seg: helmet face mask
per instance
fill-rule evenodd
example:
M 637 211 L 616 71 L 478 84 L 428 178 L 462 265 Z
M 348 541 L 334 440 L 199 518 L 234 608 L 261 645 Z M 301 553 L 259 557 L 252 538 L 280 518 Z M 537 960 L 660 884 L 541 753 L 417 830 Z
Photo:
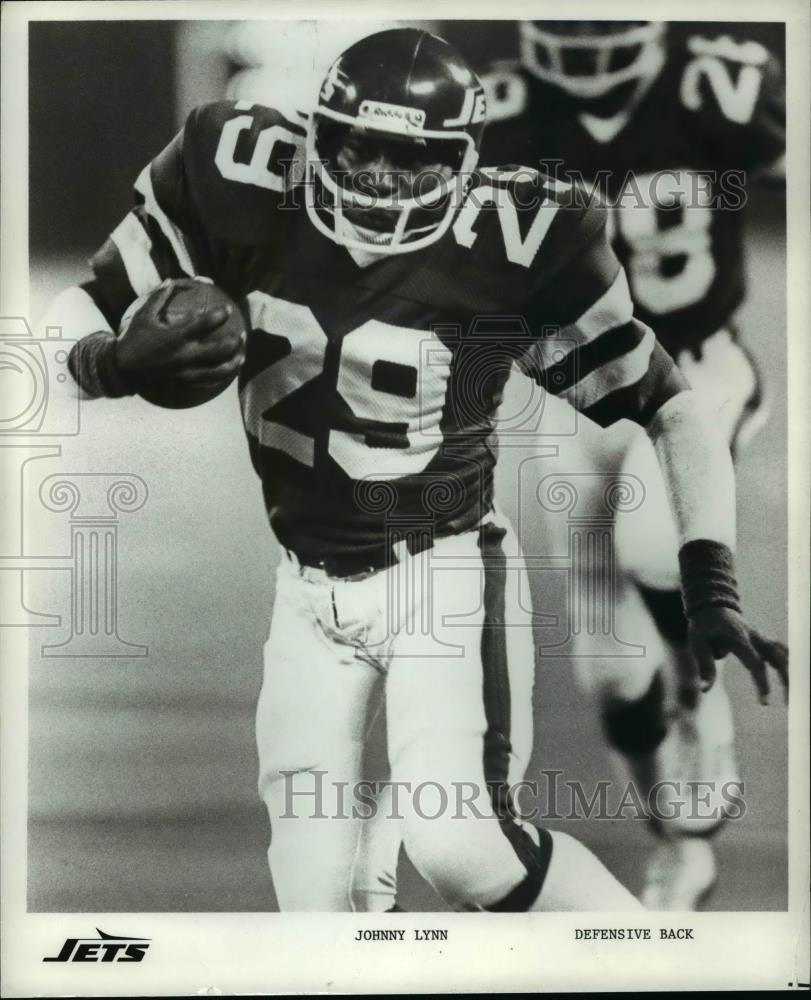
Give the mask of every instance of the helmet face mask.
M 653 75 L 658 69 L 665 27 L 664 22 L 589 22 L 535 21 L 522 23 L 520 27 L 521 56 L 523 65 L 537 78 L 559 87 L 571 96 L 585 100 L 600 98 L 623 84 Z
M 307 133 L 307 210 L 314 227 L 335 242 L 350 248 L 382 254 L 397 254 L 421 249 L 439 240 L 449 227 L 462 203 L 478 159 L 478 146 L 484 122 L 484 102 L 482 86 L 454 50 L 440 39 L 414 29 L 392 29 L 364 39 L 338 58 L 326 77 Z
M 463 132 L 453 136 L 420 134 L 413 143 L 397 142 L 405 148 L 396 161 L 390 154 L 386 158 L 392 166 L 379 172 L 363 163 L 358 171 L 341 168 L 340 152 L 345 143 L 336 148 L 339 137 L 350 140 L 358 134 L 353 122 L 342 122 L 344 129 L 340 132 L 320 127 L 321 112 L 317 112 L 308 137 L 307 150 L 308 186 L 308 210 L 315 226 L 336 242 L 357 249 L 393 254 L 421 249 L 439 239 L 449 227 L 464 196 L 468 176 L 475 167 L 477 155 L 471 138 Z M 392 139 L 375 130 L 364 135 L 365 142 L 385 153 L 392 149 Z M 410 165 L 408 145 L 413 147 Z M 435 158 L 444 153 L 442 161 Z

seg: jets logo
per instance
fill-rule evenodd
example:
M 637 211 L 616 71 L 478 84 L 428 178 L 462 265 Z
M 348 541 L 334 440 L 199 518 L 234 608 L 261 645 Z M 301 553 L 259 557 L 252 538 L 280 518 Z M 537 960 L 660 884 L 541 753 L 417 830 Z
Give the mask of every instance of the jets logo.
M 443 127 L 465 126 L 480 123 L 485 120 L 487 109 L 485 93 L 482 87 L 471 87 L 466 89 L 461 110 L 459 116 L 447 118 L 443 122 Z
M 340 67 L 340 58 L 331 67 L 323 83 L 320 94 L 320 99 L 327 101 L 331 99 L 334 93 L 336 88 L 345 90 L 349 81 L 347 74 Z
M 57 955 L 45 957 L 43 962 L 142 962 L 151 940 L 140 937 L 110 935 L 96 928 L 98 937 L 92 938 L 67 939 Z

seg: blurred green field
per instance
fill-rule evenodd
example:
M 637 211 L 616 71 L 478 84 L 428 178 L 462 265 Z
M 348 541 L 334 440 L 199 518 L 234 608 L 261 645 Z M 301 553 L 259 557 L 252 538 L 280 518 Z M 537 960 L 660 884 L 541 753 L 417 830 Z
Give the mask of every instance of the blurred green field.
M 116 660 L 43 659 L 39 647 L 63 640 L 66 628 L 34 628 L 30 674 L 28 903 L 30 911 L 270 911 L 275 904 L 265 859 L 269 825 L 256 792 L 253 711 L 261 680 L 261 653 L 273 596 L 272 575 L 277 559 L 241 428 L 235 388 L 201 409 L 183 412 L 161 411 L 135 399 L 84 406 L 82 433 L 62 442 L 62 456 L 30 462 L 24 481 L 25 496 L 34 498 L 28 511 L 27 547 L 36 554 L 69 550 L 66 517 L 42 511 L 35 500 L 41 479 L 54 472 L 133 472 L 146 480 L 150 496 L 142 510 L 121 517 L 119 581 L 121 638 L 149 646 L 148 657 Z M 760 199 L 749 248 L 751 295 L 740 317 L 741 332 L 764 372 L 774 412 L 739 464 L 739 565 L 744 598 L 753 623 L 781 638 L 786 636 L 785 272 L 782 227 L 784 201 L 772 195 Z M 786 906 L 786 712 L 777 697 L 769 710 L 758 707 L 742 669 L 731 669 L 727 678 L 738 722 L 738 743 L 746 786 L 747 814 L 719 836 L 721 882 L 707 907 L 724 910 L 776 910 Z M 556 768 L 588 784 L 608 775 L 601 743 L 565 662 L 551 661 L 537 680 L 537 736 L 532 768 Z M 647 833 L 637 821 L 582 821 L 564 827 L 584 839 L 632 890 L 639 890 Z M 32 262 L 32 315 L 36 320 L 53 292 L 83 275 L 81 258 Z M 27 572 L 28 607 L 69 618 L 68 573 Z M 402 904 L 408 909 L 439 907 L 435 898 L 406 865 L 402 878 Z M 538 610 L 563 614 L 563 588 L 548 573 L 534 595 Z M 515 509 L 514 454 L 506 458 L 499 479 L 502 506 L 509 515 Z M 372 775 L 383 774 L 378 733 L 368 761 Z

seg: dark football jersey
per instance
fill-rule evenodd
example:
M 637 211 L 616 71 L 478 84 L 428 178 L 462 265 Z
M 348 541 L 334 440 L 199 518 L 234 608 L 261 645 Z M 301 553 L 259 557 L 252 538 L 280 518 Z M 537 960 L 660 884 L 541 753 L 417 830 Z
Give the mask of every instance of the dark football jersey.
M 378 552 L 402 525 L 443 535 L 474 525 L 491 507 L 497 407 L 513 363 L 603 425 L 625 416 L 643 422 L 685 384 L 648 327 L 634 319 L 626 278 L 606 237 L 605 212 L 600 206 L 571 210 L 559 199 L 566 190 L 533 171 L 479 173 L 452 227 L 434 244 L 419 251 L 379 257 L 366 267 L 313 226 L 304 203 L 303 122 L 265 107 L 223 102 L 196 109 L 177 138 L 143 171 L 136 183 L 137 204 L 93 258 L 94 279 L 85 285 L 115 330 L 126 307 L 165 279 L 190 274 L 208 277 L 242 305 L 248 328 L 245 362 L 239 377 L 240 402 L 252 460 L 261 481 L 271 524 L 280 541 L 307 561 Z
M 771 165 L 784 152 L 785 126 L 782 74 L 778 61 L 759 43 L 726 35 L 705 37 L 699 24 L 672 30 L 662 67 L 648 89 L 631 96 L 628 105 L 612 118 L 596 118 L 560 89 L 540 81 L 520 67 L 503 63 L 482 76 L 488 93 L 488 114 L 481 163 L 545 163 L 548 171 L 582 178 L 606 199 L 612 208 L 613 245 L 627 272 L 638 318 L 651 325 L 665 348 L 674 355 L 696 345 L 727 324 L 744 296 L 743 226 L 747 176 L 755 168 Z

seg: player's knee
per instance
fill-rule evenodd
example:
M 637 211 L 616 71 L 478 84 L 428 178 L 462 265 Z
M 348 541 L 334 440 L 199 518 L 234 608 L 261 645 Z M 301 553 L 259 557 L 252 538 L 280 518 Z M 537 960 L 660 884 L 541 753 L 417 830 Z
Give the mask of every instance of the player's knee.
M 451 907 L 464 908 L 473 901 L 471 897 L 475 894 L 476 865 L 474 855 L 476 846 L 472 839 L 471 822 L 458 821 L 455 828 L 449 823 L 438 822 L 434 823 L 421 820 L 406 823 L 404 830 L 404 845 L 407 855 L 418 872 Z
M 668 590 L 653 589 L 642 584 L 637 584 L 641 597 L 661 636 L 672 645 L 683 645 L 687 642 L 688 624 L 684 611 L 681 593 L 678 589 Z
M 545 875 L 551 850 L 550 834 L 537 829 L 534 836 L 517 822 L 508 833 L 503 823 L 493 817 L 465 822 L 459 820 L 432 829 L 430 824 L 407 824 L 404 843 L 407 854 L 417 870 L 453 910 L 491 910 L 517 912 L 529 909 L 538 897 Z
M 610 699 L 602 707 L 602 722 L 605 735 L 611 746 L 627 756 L 641 756 L 652 753 L 666 737 L 667 729 L 664 707 L 664 684 L 661 674 L 657 672 L 645 694 L 640 698 L 633 701 Z

